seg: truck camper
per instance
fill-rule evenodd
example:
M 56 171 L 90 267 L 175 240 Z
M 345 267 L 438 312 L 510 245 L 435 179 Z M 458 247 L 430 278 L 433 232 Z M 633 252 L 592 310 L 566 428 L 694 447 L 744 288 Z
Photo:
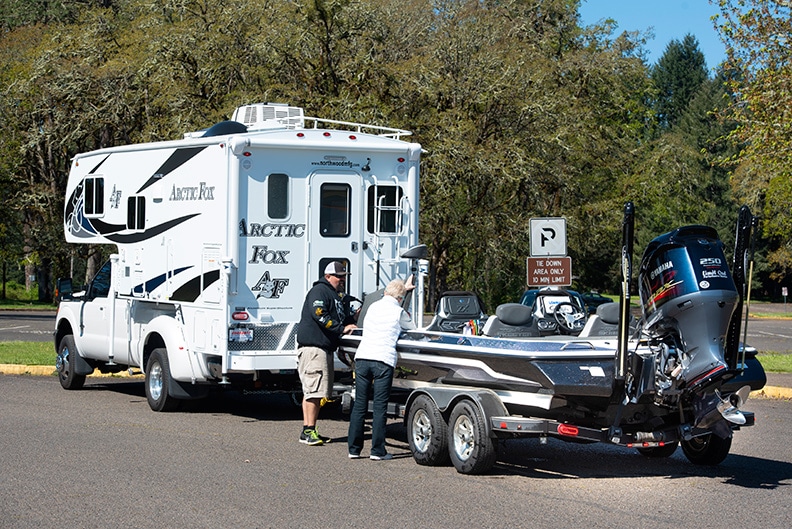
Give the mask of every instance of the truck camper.
M 238 108 L 231 119 L 178 140 L 107 148 L 77 155 L 72 162 L 66 193 L 63 228 L 68 243 L 115 245 L 114 252 L 83 292 L 70 293 L 71 280 L 62 280 L 55 336 L 58 375 L 64 389 L 79 389 L 92 371 L 113 372 L 137 368 L 145 372 L 147 400 L 154 411 L 174 409 L 181 399 L 204 397 L 211 385 L 245 384 L 265 390 L 298 391 L 295 336 L 304 296 L 330 261 L 342 261 L 348 268 L 347 299 L 363 300 L 395 277 L 406 277 L 414 260 L 401 258 L 417 243 L 420 145 L 403 140 L 411 133 L 400 129 L 307 117 L 301 108 L 276 104 L 254 104 Z

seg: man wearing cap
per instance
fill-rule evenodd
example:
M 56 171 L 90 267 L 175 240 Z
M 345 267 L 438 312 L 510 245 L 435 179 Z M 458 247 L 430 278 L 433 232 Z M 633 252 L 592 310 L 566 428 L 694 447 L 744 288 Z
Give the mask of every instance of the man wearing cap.
M 316 432 L 316 422 L 318 418 L 322 398 L 330 398 L 332 393 L 334 370 L 333 354 L 339 345 L 341 336 L 352 331 L 356 326 L 344 309 L 343 300 L 348 272 L 342 262 L 334 261 L 326 266 L 323 278 L 315 282 L 305 298 L 297 333 L 298 355 L 298 371 L 302 385 L 304 397 L 302 404 L 303 416 L 303 426 L 300 436 L 300 442 L 313 446 L 329 442 L 329 438 L 321 436 Z

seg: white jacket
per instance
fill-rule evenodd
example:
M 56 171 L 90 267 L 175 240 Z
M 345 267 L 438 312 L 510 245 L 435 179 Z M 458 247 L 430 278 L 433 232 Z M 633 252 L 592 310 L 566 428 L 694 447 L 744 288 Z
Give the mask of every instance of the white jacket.
M 386 295 L 380 300 L 372 304 L 366 313 L 362 338 L 355 354 L 355 359 L 363 359 L 383 362 L 390 366 L 395 367 L 398 357 L 395 345 L 402 330 L 410 330 L 415 328 L 407 313 L 403 309 L 396 298 Z

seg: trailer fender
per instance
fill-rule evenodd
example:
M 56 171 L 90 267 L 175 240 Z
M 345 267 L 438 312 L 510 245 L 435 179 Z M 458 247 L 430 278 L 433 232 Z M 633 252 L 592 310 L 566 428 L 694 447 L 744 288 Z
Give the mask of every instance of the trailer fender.
M 152 319 L 146 326 L 144 345 L 143 366 L 144 370 L 150 353 L 157 347 L 164 347 L 167 352 L 171 378 L 175 382 L 185 382 L 189 384 L 206 381 L 204 370 L 198 366 L 193 354 L 190 350 L 184 336 L 183 328 L 176 318 L 168 315 L 161 315 Z M 172 387 L 178 385 L 173 383 Z
M 425 395 L 434 401 L 440 411 L 447 419 L 451 409 L 461 400 L 469 400 L 477 406 L 485 418 L 487 425 L 491 424 L 491 418 L 505 416 L 509 414 L 504 404 L 495 392 L 487 389 L 474 389 L 455 387 L 427 387 L 414 390 L 409 396 L 406 403 L 405 410 L 409 409 L 415 399 L 420 395 Z M 408 415 L 405 411 L 405 420 Z

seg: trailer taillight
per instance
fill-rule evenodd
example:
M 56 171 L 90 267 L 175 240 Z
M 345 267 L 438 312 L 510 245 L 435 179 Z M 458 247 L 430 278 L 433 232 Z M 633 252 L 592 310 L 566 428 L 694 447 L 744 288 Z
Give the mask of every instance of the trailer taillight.
M 354 140 L 355 140 L 358 138 L 354 135 L 349 135 L 349 139 Z
M 249 319 L 249 315 L 247 312 L 243 311 L 232 312 L 232 319 L 236 321 L 246 321 Z
M 579 432 L 578 428 L 574 426 L 563 424 L 558 424 L 557 430 L 560 435 L 571 436 L 578 436 Z
M 304 138 L 305 136 L 305 134 L 301 132 L 296 133 L 296 135 L 298 138 Z

